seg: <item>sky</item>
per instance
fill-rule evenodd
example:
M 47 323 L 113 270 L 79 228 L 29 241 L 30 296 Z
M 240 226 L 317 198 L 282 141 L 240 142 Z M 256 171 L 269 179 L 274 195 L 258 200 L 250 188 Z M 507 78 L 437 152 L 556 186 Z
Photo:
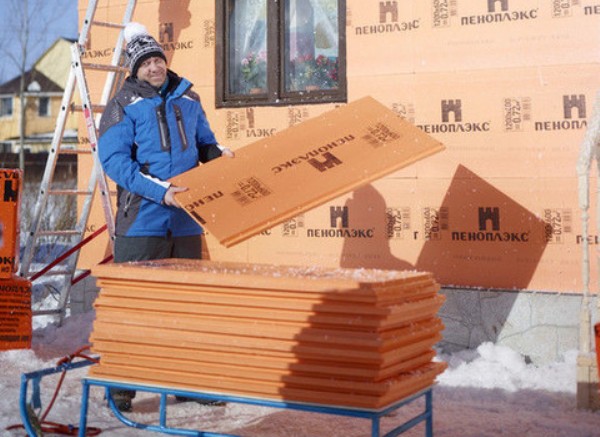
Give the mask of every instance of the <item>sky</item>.
M 577 351 L 569 351 L 556 362 L 537 366 L 527 362 L 522 356 L 507 347 L 484 343 L 475 350 L 464 351 L 451 355 L 439 355 L 436 359 L 446 361 L 450 366 L 439 378 L 433 389 L 434 436 L 439 437 L 594 437 L 600 435 L 600 411 L 590 411 L 576 408 L 576 368 Z M 168 399 L 168 425 L 214 433 L 225 433 L 249 437 L 366 437 L 370 435 L 370 422 L 363 419 L 232 403 L 216 407 L 202 406 L 195 403 L 178 403 Z M 6 430 L 10 425 L 21 424 L 18 405 L 20 374 L 55 367 L 61 358 L 73 353 L 88 342 L 88 337 L 93 328 L 94 311 L 67 317 L 61 327 L 51 324 L 38 324 L 35 317 L 32 349 L 0 351 L 0 437 L 23 437 L 23 430 Z M 45 420 L 58 423 L 78 425 L 81 402 L 81 379 L 88 371 L 88 367 L 68 372 L 58 397 Z M 106 406 L 101 387 L 91 387 L 88 426 L 103 429 L 101 436 L 128 437 L 163 435 L 128 427 L 117 420 Z M 128 418 L 139 422 L 156 424 L 158 401 L 156 396 L 138 392 Z M 381 426 L 383 433 L 422 411 L 422 404 L 413 403 L 382 419 Z M 42 378 L 41 391 L 43 412 L 48 407 L 58 382 L 58 374 Z M 424 436 L 424 428 L 421 424 L 402 435 L 406 437 Z
M 3 60 L 0 64 L 0 84 L 5 82 L 19 75 L 19 68 L 12 57 L 18 60 L 22 59 L 19 39 L 22 34 L 21 18 L 27 9 L 29 13 L 31 33 L 29 39 L 26 69 L 30 68 L 33 64 L 58 38 L 63 37 L 75 40 L 78 36 L 78 0 L 0 0 L 0 56 Z

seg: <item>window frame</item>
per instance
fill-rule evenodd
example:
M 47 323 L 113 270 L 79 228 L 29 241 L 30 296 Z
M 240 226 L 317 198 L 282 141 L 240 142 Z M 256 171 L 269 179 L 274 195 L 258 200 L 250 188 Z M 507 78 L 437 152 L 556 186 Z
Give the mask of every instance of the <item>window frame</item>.
M 37 113 L 38 117 L 42 117 L 46 118 L 47 117 L 51 117 L 51 100 L 49 96 L 39 96 L 38 99 L 38 109 Z M 46 99 L 46 111 L 43 115 L 41 112 L 42 106 L 42 99 Z
M 261 106 L 282 106 L 333 103 L 347 103 L 346 25 L 346 0 L 337 0 L 338 6 L 338 88 L 334 90 L 316 90 L 308 92 L 301 92 L 297 91 L 285 92 L 285 79 L 283 75 L 285 60 L 285 15 L 284 0 L 267 0 L 267 59 L 274 60 L 275 68 L 267 68 L 267 93 L 254 95 L 250 94 L 237 95 L 229 93 L 228 86 L 229 68 L 228 64 L 229 42 L 229 20 L 231 5 L 236 0 L 215 0 L 216 4 L 215 83 L 215 104 L 217 108 Z
M 13 117 L 14 113 L 14 96 L 6 95 L 2 96 L 0 96 L 0 118 L 9 118 Z M 4 108 L 3 101 L 10 101 L 10 113 L 4 113 Z

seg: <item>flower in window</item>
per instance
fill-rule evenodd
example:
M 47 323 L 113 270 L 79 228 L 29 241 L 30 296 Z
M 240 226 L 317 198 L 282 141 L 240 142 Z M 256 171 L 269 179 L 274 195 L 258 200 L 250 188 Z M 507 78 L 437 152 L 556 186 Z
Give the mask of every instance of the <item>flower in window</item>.
M 317 89 L 330 89 L 337 88 L 338 84 L 338 65 L 337 58 L 332 58 L 322 55 L 320 55 L 315 58 L 309 55 L 305 56 L 300 56 L 292 61 L 292 90 Z
M 241 60 L 241 71 L 247 91 L 258 90 L 262 90 L 266 89 L 266 76 L 267 78 L 266 69 L 267 65 L 266 60 L 266 54 L 263 52 L 259 53 L 250 53 Z

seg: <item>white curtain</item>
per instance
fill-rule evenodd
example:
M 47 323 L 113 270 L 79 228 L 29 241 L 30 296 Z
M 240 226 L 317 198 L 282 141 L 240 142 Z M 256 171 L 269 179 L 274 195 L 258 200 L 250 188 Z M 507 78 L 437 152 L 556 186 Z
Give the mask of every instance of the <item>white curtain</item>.
M 285 87 L 287 91 L 300 91 L 312 89 L 319 89 L 324 90 L 337 88 L 337 64 L 339 53 L 338 10 L 338 0 L 286 0 L 286 14 Z
M 233 10 L 231 15 L 230 30 L 229 34 L 231 50 L 229 56 L 229 63 L 232 73 L 230 76 L 230 88 L 235 92 L 245 92 L 244 86 L 246 85 L 242 73 L 242 67 L 244 64 L 244 60 L 248 61 L 251 57 L 256 57 L 266 61 L 267 9 L 267 0 L 236 0 L 233 4 Z
M 287 4 L 289 8 L 289 26 L 288 30 L 290 37 L 290 59 L 309 54 L 315 57 L 321 55 L 332 57 L 338 57 L 338 4 L 337 0 L 287 0 Z M 302 34 L 310 38 L 310 53 L 306 53 L 309 47 L 301 47 L 309 42 L 305 40 L 301 41 L 296 35 Z
M 303 89 L 306 78 L 297 65 L 299 59 L 315 59 L 320 56 L 326 57 L 329 62 L 336 62 L 339 55 L 338 0 L 279 0 L 285 8 L 286 23 L 282 23 L 285 27 L 285 62 L 286 89 L 293 91 Z M 274 0 L 235 0 L 232 4 L 229 20 L 229 89 L 234 93 L 246 94 L 253 89 L 266 89 L 267 41 L 267 3 Z M 320 88 L 325 89 L 338 86 L 330 81 L 326 83 L 320 83 Z

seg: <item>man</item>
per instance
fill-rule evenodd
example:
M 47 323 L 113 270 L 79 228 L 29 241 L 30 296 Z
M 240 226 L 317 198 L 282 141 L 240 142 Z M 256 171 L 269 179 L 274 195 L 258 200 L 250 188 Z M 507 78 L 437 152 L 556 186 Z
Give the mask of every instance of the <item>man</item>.
M 201 258 L 201 240 L 202 228 L 175 202 L 175 194 L 188 188 L 170 185 L 168 179 L 193 168 L 199 164 L 223 155 L 230 157 L 234 156 L 230 150 L 219 145 L 209 125 L 197 94 L 191 90 L 192 84 L 167 68 L 165 55 L 161 47 L 140 23 L 129 23 L 123 32 L 127 42 L 125 53 L 130 73 L 123 86 L 108 104 L 101 119 L 98 149 L 99 157 L 105 172 L 117 185 L 117 210 L 115 224 L 114 261 L 120 262 L 170 258 Z M 121 410 L 130 410 L 133 392 L 114 390 L 113 397 Z

